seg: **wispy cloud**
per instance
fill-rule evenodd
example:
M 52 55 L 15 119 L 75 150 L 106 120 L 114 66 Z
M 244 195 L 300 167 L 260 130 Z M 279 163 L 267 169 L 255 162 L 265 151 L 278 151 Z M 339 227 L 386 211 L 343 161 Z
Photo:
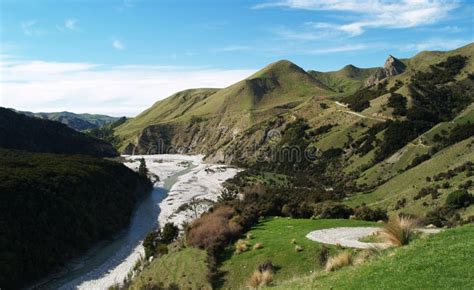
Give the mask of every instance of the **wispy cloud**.
M 30 21 L 21 22 L 20 26 L 21 26 L 23 33 L 28 36 L 35 36 L 40 34 L 40 30 L 37 27 L 37 23 L 39 23 L 35 20 L 28 20 Z
M 400 47 L 400 50 L 405 51 L 415 51 L 417 52 L 427 50 L 451 50 L 468 44 L 473 42 L 474 38 L 472 39 L 456 39 L 436 38 L 432 38 L 415 43 L 411 43 Z
M 363 44 L 356 44 L 354 45 L 346 45 L 330 47 L 314 49 L 309 50 L 305 51 L 307 55 L 308 54 L 318 55 L 323 54 L 339 53 L 344 52 L 356 51 L 366 49 L 370 46 Z
M 77 21 L 78 20 L 72 19 L 66 19 L 64 23 L 64 27 L 68 29 L 73 31 L 77 31 L 77 25 L 76 27 Z
M 65 19 L 63 24 L 61 25 L 57 25 L 56 28 L 60 31 L 64 32 L 65 31 L 75 31 L 75 32 L 79 31 L 79 28 L 77 24 L 79 22 L 75 19 L 69 18 L 70 19 Z
M 310 0 L 282 0 L 284 1 L 271 2 L 255 5 L 253 9 L 261 9 L 273 7 L 285 7 L 295 9 L 301 9 L 319 11 L 347 12 L 353 14 L 358 20 L 345 23 L 317 23 L 318 29 L 323 29 L 340 31 L 352 36 L 361 35 L 366 29 L 375 28 L 385 28 L 394 29 L 409 28 L 427 25 L 435 23 L 446 17 L 452 10 L 458 7 L 458 1 L 454 0 L 408 0 L 394 1 L 372 0 L 332 0 L 328 1 Z
M 0 61 L 0 74 L 2 78 L 0 82 L 0 106 L 33 111 L 57 111 L 66 110 L 78 112 L 105 113 L 118 116 L 122 115 L 133 116 L 142 111 L 155 102 L 181 90 L 199 87 L 226 87 L 252 74 L 256 71 L 252 69 L 232 70 L 204 67 L 188 67 L 153 65 L 138 65 L 114 66 L 91 63 L 82 63 L 37 61 L 28 61 L 10 58 L 6 61 Z
M 123 41 L 121 41 L 117 39 L 116 39 L 112 41 L 112 46 L 117 50 L 124 50 L 125 48 L 125 47 L 122 42 Z
M 232 52 L 243 51 L 247 51 L 252 50 L 252 48 L 251 46 L 239 45 L 230 45 L 228 46 L 227 46 L 213 50 L 213 52 Z

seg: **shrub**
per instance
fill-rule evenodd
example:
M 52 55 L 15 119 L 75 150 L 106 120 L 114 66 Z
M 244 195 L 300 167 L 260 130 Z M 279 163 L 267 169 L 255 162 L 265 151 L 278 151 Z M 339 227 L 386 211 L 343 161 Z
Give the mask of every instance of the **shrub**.
M 177 226 L 176 226 L 172 223 L 166 223 L 161 232 L 161 241 L 166 244 L 169 244 L 174 241 L 177 237 L 179 233 L 179 230 Z
M 351 253 L 347 251 L 344 251 L 334 256 L 329 258 L 327 262 L 325 267 L 325 271 L 329 272 L 337 270 L 350 265 L 352 264 L 352 257 Z
M 445 205 L 451 207 L 458 209 L 457 208 L 467 207 L 472 201 L 472 196 L 465 190 L 458 190 L 453 192 L 452 192 L 448 195 L 446 200 Z
M 245 240 L 239 239 L 235 244 L 235 253 L 239 254 L 240 253 L 247 251 L 248 247 L 247 242 Z
M 188 230 L 187 236 L 187 241 L 189 245 L 201 248 L 208 248 L 215 243 L 219 241 L 226 242 L 224 241 L 237 236 L 241 233 L 241 226 L 232 220 L 231 219 L 234 214 L 234 209 L 229 206 L 220 206 L 212 211 L 203 215 L 191 224 Z
M 353 209 L 345 205 L 338 203 L 331 202 L 329 201 L 330 202 L 325 202 L 316 204 L 314 211 L 315 216 L 319 218 L 333 218 L 346 219 L 350 217 L 353 213 Z
M 382 220 L 387 221 L 388 217 L 386 210 L 382 210 L 381 208 L 372 209 L 364 205 L 363 206 L 359 206 L 355 208 L 354 213 L 355 218 L 359 220 L 372 221 L 377 221 Z
M 407 245 L 413 238 L 416 232 L 414 231 L 416 224 L 415 220 L 409 217 L 402 216 L 398 216 L 392 219 L 385 223 L 382 232 L 381 230 L 381 235 L 390 243 L 394 246 L 400 246 Z
M 320 266 L 322 266 L 326 265 L 327 262 L 329 257 L 329 250 L 324 244 L 318 254 L 317 259 Z
M 273 272 L 274 270 L 274 266 L 270 260 L 267 261 L 261 264 L 257 267 L 257 270 L 261 272 L 268 271 L 269 271 Z
M 273 280 L 273 272 L 269 270 L 266 270 L 262 272 L 258 270 L 254 272 L 249 280 L 248 284 L 252 289 L 256 289 L 262 286 L 266 286 L 270 284 Z
M 301 252 L 305 249 L 301 246 L 297 245 L 295 247 L 295 251 L 297 252 Z
M 256 243 L 253 247 L 254 250 L 261 249 L 263 248 L 263 244 L 261 243 Z

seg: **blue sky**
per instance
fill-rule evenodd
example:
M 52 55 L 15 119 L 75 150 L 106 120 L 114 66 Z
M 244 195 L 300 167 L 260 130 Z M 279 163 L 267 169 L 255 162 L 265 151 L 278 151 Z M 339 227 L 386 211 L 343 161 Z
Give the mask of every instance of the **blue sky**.
M 399 57 L 409 57 L 423 50 L 449 50 L 472 42 L 474 38 L 474 5 L 469 1 L 428 0 L 383 1 L 371 0 L 337 0 L 315 1 L 310 0 L 214 1 L 147 1 L 143 0 L 63 1 L 21 1 L 1 0 L 0 55 L 1 98 L 0 105 L 34 111 L 52 111 L 63 110 L 133 116 L 155 102 L 179 90 L 194 87 L 223 87 L 239 80 L 271 62 L 281 59 L 288 59 L 305 68 L 325 71 L 338 69 L 349 63 L 362 67 L 380 66 L 389 54 Z

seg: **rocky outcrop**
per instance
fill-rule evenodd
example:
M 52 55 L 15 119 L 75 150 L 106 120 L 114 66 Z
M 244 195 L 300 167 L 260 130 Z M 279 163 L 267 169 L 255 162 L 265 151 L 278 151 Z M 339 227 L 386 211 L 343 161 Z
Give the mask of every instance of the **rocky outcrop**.
M 377 69 L 375 73 L 368 78 L 365 82 L 365 87 L 369 87 L 377 84 L 388 77 L 394 76 L 400 74 L 404 72 L 406 68 L 406 65 L 398 59 L 394 57 L 390 54 L 386 61 L 383 68 L 381 68 Z

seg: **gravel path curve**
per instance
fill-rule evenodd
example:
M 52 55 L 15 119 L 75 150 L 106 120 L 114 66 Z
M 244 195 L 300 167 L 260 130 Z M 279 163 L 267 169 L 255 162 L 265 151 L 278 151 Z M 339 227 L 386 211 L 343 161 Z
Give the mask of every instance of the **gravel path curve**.
M 374 233 L 383 230 L 378 227 L 339 227 L 335 228 L 325 229 L 313 231 L 307 234 L 306 237 L 311 240 L 322 243 L 327 244 L 338 244 L 344 247 L 363 249 L 376 248 L 386 248 L 391 245 L 387 243 L 368 243 L 359 241 L 360 238 L 374 234 Z M 428 229 L 417 229 L 417 231 L 420 231 L 426 234 L 432 234 L 440 232 L 440 229 L 432 228 L 434 229 Z
M 363 249 L 378 247 L 386 248 L 389 245 L 382 243 L 370 243 L 360 242 L 358 239 L 372 234 L 376 232 L 382 230 L 377 227 L 340 227 L 338 228 L 333 228 L 314 231 L 306 235 L 307 238 L 314 241 L 326 244 L 339 244 L 344 247 Z

